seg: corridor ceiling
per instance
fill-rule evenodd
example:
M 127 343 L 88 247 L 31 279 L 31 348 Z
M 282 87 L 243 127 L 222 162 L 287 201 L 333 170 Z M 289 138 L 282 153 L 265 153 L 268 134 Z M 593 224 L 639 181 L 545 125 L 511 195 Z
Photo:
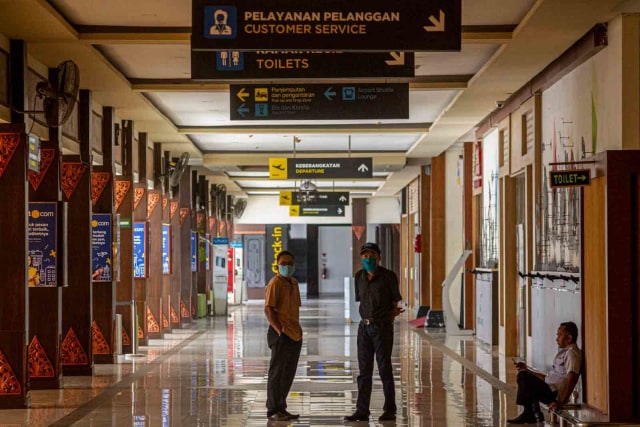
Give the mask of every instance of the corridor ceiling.
M 176 154 L 189 150 L 195 166 L 213 183 L 225 184 L 230 193 L 249 195 L 273 192 L 277 188 L 294 188 L 293 181 L 268 181 L 268 157 L 293 155 L 294 147 L 297 157 L 373 156 L 375 175 L 371 179 L 323 182 L 318 186 L 350 191 L 356 195 L 393 196 L 419 174 L 419 167 L 454 144 L 472 140 L 474 127 L 503 101 L 544 68 L 596 24 L 637 6 L 637 1 L 598 0 L 462 0 L 462 52 L 415 53 L 415 78 L 376 80 L 387 82 L 410 82 L 410 118 L 399 120 L 320 121 L 264 121 L 257 123 L 230 121 L 229 84 L 250 82 L 220 80 L 203 82 L 191 80 L 190 52 L 191 0 L 0 0 L 0 33 L 10 38 L 27 40 L 29 54 L 49 68 L 69 58 L 80 66 L 82 89 L 92 89 L 94 101 L 103 106 L 114 106 L 118 118 L 134 120 L 137 131 L 148 132 L 150 141 L 163 143 L 163 148 Z M 336 80 L 316 79 L 311 82 L 332 83 Z

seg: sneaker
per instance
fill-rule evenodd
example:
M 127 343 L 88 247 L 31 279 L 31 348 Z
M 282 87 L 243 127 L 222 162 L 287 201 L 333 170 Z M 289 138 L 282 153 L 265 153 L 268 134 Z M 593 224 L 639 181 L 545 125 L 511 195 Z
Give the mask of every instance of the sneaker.
M 270 420 L 279 421 L 289 421 L 290 419 L 290 417 L 286 414 L 282 412 L 278 411 L 279 412 L 276 412 L 272 415 L 268 417 Z
M 363 414 L 356 411 L 352 415 L 344 417 L 344 421 L 350 422 L 365 421 L 369 421 L 369 416 Z
M 287 412 L 289 411 L 284 410 L 282 413 L 288 416 L 290 420 L 291 419 L 299 419 L 300 415 L 298 414 L 294 414 Z
M 393 412 L 389 412 L 385 411 L 378 419 L 380 420 L 378 421 L 392 421 L 396 420 L 396 414 Z
M 507 423 L 512 424 L 536 424 L 538 421 L 536 417 L 533 412 L 526 412 L 526 411 L 522 413 L 517 417 L 516 418 L 507 420 Z

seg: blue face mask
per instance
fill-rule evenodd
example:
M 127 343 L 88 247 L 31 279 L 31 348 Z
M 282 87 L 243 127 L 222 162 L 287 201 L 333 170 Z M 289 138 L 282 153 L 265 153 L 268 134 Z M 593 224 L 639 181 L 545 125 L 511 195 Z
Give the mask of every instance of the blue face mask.
M 362 261 L 363 268 L 368 272 L 373 273 L 375 270 L 377 263 L 377 259 L 375 258 L 363 258 Z
M 293 265 L 278 265 L 278 268 L 279 274 L 285 277 L 289 277 L 293 275 L 295 270 L 295 266 Z

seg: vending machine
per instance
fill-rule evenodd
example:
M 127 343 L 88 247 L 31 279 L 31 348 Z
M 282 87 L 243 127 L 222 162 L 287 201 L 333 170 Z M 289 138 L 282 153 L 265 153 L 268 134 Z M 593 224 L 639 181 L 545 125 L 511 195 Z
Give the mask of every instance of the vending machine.
M 244 279 L 243 274 L 243 242 L 233 241 L 235 242 L 230 242 L 229 251 L 229 278 L 228 282 L 229 290 L 229 304 L 241 304 L 244 297 L 244 292 L 243 283 Z

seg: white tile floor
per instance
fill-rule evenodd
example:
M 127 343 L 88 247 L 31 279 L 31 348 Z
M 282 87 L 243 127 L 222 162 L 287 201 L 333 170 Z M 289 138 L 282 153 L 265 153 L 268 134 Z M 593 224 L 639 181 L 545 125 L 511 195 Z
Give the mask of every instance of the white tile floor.
M 330 426 L 343 425 L 342 417 L 353 412 L 357 393 L 356 324 L 345 323 L 343 301 L 336 299 L 303 300 L 301 315 L 304 332 L 304 343 L 295 381 L 288 399 L 289 411 L 302 414 L 296 422 L 268 422 L 266 418 L 266 378 L 269 356 L 266 340 L 266 323 L 261 302 L 232 307 L 227 318 L 208 318 L 195 321 L 190 329 L 179 330 L 140 349 L 141 357 L 124 357 L 118 365 L 96 365 L 94 377 L 65 377 L 63 390 L 31 391 L 32 408 L 27 410 L 0 410 L 0 426 L 42 425 L 111 426 Z M 381 384 L 376 378 L 372 398 L 372 425 L 423 426 L 498 426 L 506 424 L 506 419 L 516 415 L 514 373 L 511 364 L 471 338 L 449 338 L 441 331 L 425 331 L 410 326 L 406 314 L 397 319 L 393 362 L 395 370 L 399 415 L 396 422 L 377 423 L 383 400 Z

